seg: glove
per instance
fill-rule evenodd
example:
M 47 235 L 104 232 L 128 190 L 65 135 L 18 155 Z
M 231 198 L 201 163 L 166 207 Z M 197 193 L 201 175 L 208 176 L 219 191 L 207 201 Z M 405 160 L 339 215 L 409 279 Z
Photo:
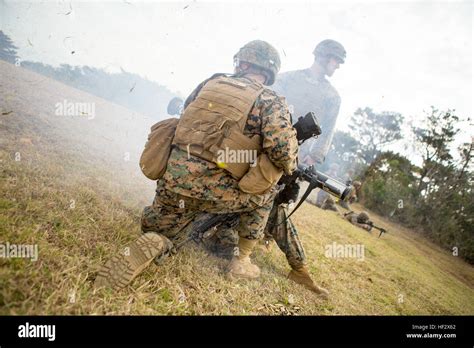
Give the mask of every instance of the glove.
M 292 182 L 287 184 L 286 184 L 285 188 L 279 193 L 276 199 L 277 205 L 285 203 L 287 204 L 291 201 L 295 202 L 297 200 L 300 188 L 299 184 L 295 181 Z

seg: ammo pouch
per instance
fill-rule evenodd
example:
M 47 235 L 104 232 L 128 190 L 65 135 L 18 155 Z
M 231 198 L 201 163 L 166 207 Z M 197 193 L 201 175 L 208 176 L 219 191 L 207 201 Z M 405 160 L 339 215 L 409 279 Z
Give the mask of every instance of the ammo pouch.
M 240 180 L 238 185 L 241 191 L 251 194 L 262 194 L 266 192 L 278 183 L 283 174 L 283 171 L 274 165 L 265 153 L 259 155 L 256 166 L 252 166 L 244 176 Z
M 162 177 L 166 169 L 171 150 L 172 143 L 179 120 L 175 118 L 171 118 L 157 123 L 151 127 L 151 131 L 148 136 L 148 140 L 142 153 L 140 160 L 140 167 L 144 175 L 151 180 L 157 180 Z
M 220 76 L 210 80 L 202 87 L 197 96 L 186 108 L 179 121 L 173 143 L 183 150 L 193 155 L 204 159 L 227 171 L 234 179 L 239 180 L 239 188 L 244 192 L 256 194 L 261 194 L 267 191 L 278 181 L 282 174 L 262 152 L 262 141 L 260 136 L 247 137 L 243 132 L 251 109 L 259 95 L 263 92 L 264 88 L 260 83 L 248 81 L 226 76 Z M 233 157 L 227 156 L 230 152 Z

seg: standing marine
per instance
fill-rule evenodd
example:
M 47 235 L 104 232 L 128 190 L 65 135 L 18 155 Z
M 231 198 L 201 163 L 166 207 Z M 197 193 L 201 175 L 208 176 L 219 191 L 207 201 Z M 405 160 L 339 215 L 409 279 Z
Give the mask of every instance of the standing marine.
M 315 113 L 319 119 L 322 134 L 318 139 L 308 140 L 301 146 L 299 158 L 301 159 L 302 163 L 310 165 L 323 162 L 330 148 L 341 103 L 341 99 L 337 91 L 328 80 L 345 61 L 346 57 L 346 50 L 339 42 L 330 39 L 326 39 L 317 44 L 313 52 L 314 58 L 313 64 L 307 69 L 286 72 L 278 75 L 276 82 L 272 88 L 287 99 L 288 103 L 293 109 L 295 115 L 303 115 L 310 110 Z
M 323 162 L 328 151 L 334 134 L 336 122 L 340 107 L 341 99 L 338 93 L 326 77 L 331 77 L 341 64 L 345 63 L 346 53 L 344 48 L 339 42 L 328 39 L 318 43 L 313 51 L 314 59 L 313 64 L 307 69 L 286 72 L 278 75 L 276 82 L 272 88 L 278 93 L 285 97 L 293 114 L 303 115 L 310 111 L 314 112 L 318 118 L 322 133 L 317 139 L 308 139 L 300 147 L 299 157 L 304 164 L 311 165 Z M 281 199 L 276 201 L 265 231 L 264 241 L 268 246 L 273 239 L 285 254 L 288 262 L 292 269 L 288 275 L 290 279 L 304 286 L 314 292 L 327 297 L 329 292 L 315 283 L 310 276 L 306 263 L 306 256 L 295 226 L 290 219 L 286 219 L 288 215 L 288 203 L 295 201 L 298 195 L 299 187 L 297 182 L 286 183 L 290 193 Z

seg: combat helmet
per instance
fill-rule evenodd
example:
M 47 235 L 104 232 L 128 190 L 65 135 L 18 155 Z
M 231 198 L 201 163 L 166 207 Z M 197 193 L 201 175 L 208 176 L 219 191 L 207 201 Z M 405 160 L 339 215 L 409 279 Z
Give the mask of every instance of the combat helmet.
M 356 188 L 360 188 L 362 185 L 362 183 L 361 182 L 356 180 L 356 181 L 353 182 L 352 185 L 353 186 Z
M 367 223 L 369 220 L 370 219 L 368 213 L 364 211 L 362 211 L 362 212 L 358 214 L 357 219 L 358 222 L 361 223 Z
M 178 97 L 173 97 L 169 102 L 167 108 L 167 113 L 170 115 L 179 115 L 183 106 L 183 101 L 182 99 Z
M 281 64 L 279 53 L 274 47 L 265 41 L 259 40 L 254 40 L 243 46 L 234 56 L 234 62 L 240 63 L 241 62 L 246 62 L 261 68 L 268 72 L 270 76 L 265 83 L 267 85 L 272 85 L 275 81 L 276 76 L 280 68 Z
M 346 51 L 342 44 L 337 41 L 329 39 L 327 39 L 320 42 L 315 48 L 312 54 L 316 57 L 328 58 L 333 56 L 340 60 L 340 63 L 344 63 L 346 56 Z

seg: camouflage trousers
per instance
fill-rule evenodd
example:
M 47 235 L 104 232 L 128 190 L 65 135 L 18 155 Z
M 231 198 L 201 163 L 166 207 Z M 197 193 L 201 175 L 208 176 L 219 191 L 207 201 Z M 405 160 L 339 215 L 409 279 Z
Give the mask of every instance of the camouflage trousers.
M 159 185 L 157 191 L 153 204 L 144 208 L 141 221 L 141 227 L 143 232 L 154 232 L 159 233 L 174 241 L 180 241 L 186 238 L 185 233 L 185 227 L 199 215 L 203 213 L 225 214 L 234 213 L 239 213 L 240 219 L 239 224 L 234 228 L 238 236 L 249 239 L 258 239 L 262 238 L 276 192 L 272 192 L 262 197 L 261 195 L 256 199 L 251 195 L 243 193 L 231 201 L 203 200 L 189 197 L 175 193 Z
M 264 240 L 270 241 L 274 239 L 280 249 L 284 252 L 288 262 L 292 268 L 299 268 L 305 264 L 305 253 L 297 232 L 296 228 L 291 220 L 292 219 L 287 219 L 288 213 L 288 208 L 282 204 L 278 206 L 275 204 L 272 209 L 264 234 Z
M 273 238 L 278 246 L 285 255 L 289 264 L 293 268 L 299 268 L 305 264 L 305 253 L 296 229 L 294 225 L 290 219 L 286 219 L 288 215 L 288 210 L 286 206 L 274 204 L 272 208 L 264 232 L 264 241 L 270 242 Z M 234 230 L 223 227 L 219 229 L 211 238 L 203 241 L 204 246 L 210 251 L 222 257 L 227 258 L 231 258 L 238 242 L 237 234 Z

